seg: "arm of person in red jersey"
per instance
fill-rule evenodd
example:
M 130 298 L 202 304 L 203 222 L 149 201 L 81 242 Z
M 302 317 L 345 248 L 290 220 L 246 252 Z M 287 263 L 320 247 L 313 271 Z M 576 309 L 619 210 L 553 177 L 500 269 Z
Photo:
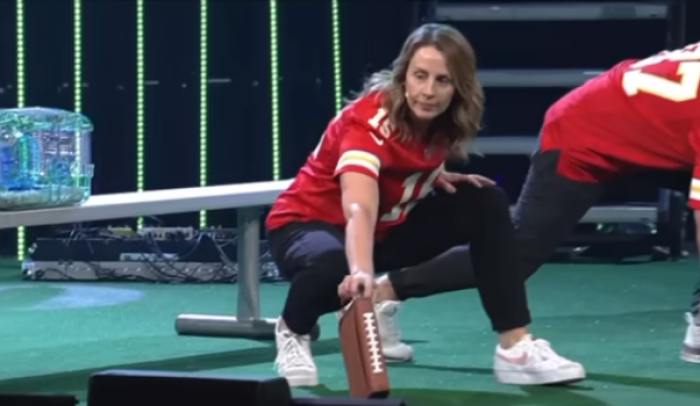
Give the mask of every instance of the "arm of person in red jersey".
M 370 276 L 374 276 L 373 253 L 375 224 L 378 216 L 379 194 L 377 180 L 362 173 L 356 172 L 346 172 L 341 175 L 340 179 L 341 183 L 343 211 L 346 219 L 346 252 L 350 273 L 366 272 Z
M 373 258 L 374 234 L 378 215 L 379 203 L 379 191 L 378 180 L 382 166 L 386 164 L 389 158 L 386 148 L 386 140 L 372 129 L 369 124 L 355 121 L 347 124 L 342 130 L 342 138 L 340 144 L 339 158 L 334 174 L 340 178 L 343 210 L 346 220 L 346 253 L 351 274 L 364 271 L 373 277 L 374 271 Z

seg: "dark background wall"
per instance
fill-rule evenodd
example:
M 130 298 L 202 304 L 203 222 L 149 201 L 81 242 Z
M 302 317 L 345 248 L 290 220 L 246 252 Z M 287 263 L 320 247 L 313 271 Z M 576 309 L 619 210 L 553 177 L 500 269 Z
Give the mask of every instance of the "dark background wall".
M 255 0 L 209 0 L 208 5 L 208 161 L 209 185 L 266 180 L 272 179 L 270 32 L 270 2 Z M 145 189 L 199 186 L 199 107 L 200 1 L 191 0 L 145 0 L 145 22 Z M 94 194 L 135 191 L 136 187 L 136 59 L 136 0 L 83 0 L 82 5 L 82 111 L 94 121 L 93 159 L 96 164 Z M 332 2 L 315 0 L 278 1 L 279 96 L 282 178 L 292 177 L 316 143 L 335 110 L 332 56 Z M 542 67 L 576 67 L 605 68 L 626 57 L 644 57 L 666 47 L 666 25 L 662 22 L 505 23 L 475 22 L 457 24 L 475 45 L 482 67 L 507 68 Z M 24 0 L 26 61 L 26 105 L 74 109 L 73 0 Z M 392 0 L 339 0 L 343 93 L 357 89 L 366 75 L 391 63 L 407 34 L 418 23 L 419 2 Z M 545 108 L 567 89 L 487 89 L 487 110 L 484 134 L 536 135 Z M 0 108 L 14 107 L 17 101 L 16 1 L 0 0 Z M 492 157 L 486 161 L 476 160 L 473 169 L 498 178 L 516 198 L 523 179 L 527 157 Z M 197 213 L 159 217 L 169 226 L 198 225 Z M 233 226 L 235 218 L 229 210 L 209 213 L 209 225 Z M 15 231 L 0 232 L 0 253 L 13 254 Z M 632 193 L 627 189 L 611 199 L 653 199 L 654 190 Z M 30 238 L 52 232 L 56 227 L 32 227 L 27 231 Z M 700 40 L 700 31 L 689 23 L 687 42 Z M 135 224 L 131 218 L 98 224 Z M 691 4 L 689 15 L 700 13 L 699 4 Z

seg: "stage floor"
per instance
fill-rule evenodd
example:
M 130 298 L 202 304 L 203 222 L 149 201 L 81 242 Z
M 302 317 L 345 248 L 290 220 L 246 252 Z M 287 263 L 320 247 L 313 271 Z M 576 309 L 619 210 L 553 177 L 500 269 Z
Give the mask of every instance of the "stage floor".
M 395 396 L 404 398 L 409 406 L 477 405 L 482 406 L 644 406 L 696 406 L 700 395 L 700 366 L 680 362 L 679 352 L 685 329 L 683 317 L 699 272 L 695 258 L 684 262 L 635 265 L 549 265 L 528 283 L 534 318 L 533 332 L 551 341 L 558 352 L 584 363 L 589 374 L 588 380 L 570 388 L 526 388 L 500 385 L 493 380 L 491 366 L 495 342 L 475 292 L 461 292 L 407 302 L 399 315 L 404 337 L 415 345 L 416 361 L 409 364 L 391 364 L 390 371 Z M 180 312 L 233 313 L 237 302 L 235 285 L 152 285 L 136 283 L 71 283 L 21 282 L 17 276 L 16 265 L 5 263 L 0 273 L 0 391 L 76 393 L 84 402 L 88 375 L 105 368 L 120 368 L 229 373 L 273 374 L 274 351 L 271 343 L 236 340 L 176 336 L 173 320 Z M 321 321 L 322 337 L 313 347 L 323 385 L 297 394 L 343 395 L 347 386 L 337 338 L 336 317 L 330 314 Z M 279 313 L 288 285 L 263 284 L 262 291 L 264 316 L 273 317 Z

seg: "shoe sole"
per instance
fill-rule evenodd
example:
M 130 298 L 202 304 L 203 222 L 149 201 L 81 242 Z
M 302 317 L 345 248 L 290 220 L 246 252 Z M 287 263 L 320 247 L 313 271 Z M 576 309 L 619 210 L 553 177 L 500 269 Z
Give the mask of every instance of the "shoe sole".
M 559 370 L 555 372 L 535 373 L 529 373 L 513 371 L 499 370 L 494 371 L 495 376 L 497 381 L 504 384 L 523 385 L 555 385 L 570 384 L 582 381 L 586 378 L 585 371 L 578 369 L 572 369 L 568 370 Z
M 413 362 L 413 357 L 405 358 L 390 358 L 385 355 L 384 357 L 386 362 L 389 363 L 395 363 L 393 364 L 401 363 Z
M 680 356 L 681 360 L 686 362 L 693 363 L 700 363 L 700 354 L 698 354 L 698 350 L 696 349 L 685 349 L 685 347 L 682 351 Z
M 291 387 L 311 387 L 319 385 L 318 377 L 301 376 L 285 376 L 285 378 L 288 382 Z

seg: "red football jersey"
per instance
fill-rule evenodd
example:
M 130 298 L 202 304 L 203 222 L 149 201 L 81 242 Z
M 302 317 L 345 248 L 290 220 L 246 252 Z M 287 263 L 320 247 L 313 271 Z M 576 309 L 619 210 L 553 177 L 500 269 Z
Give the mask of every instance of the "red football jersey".
M 629 60 L 621 62 L 608 71 L 588 81 L 559 100 L 546 113 L 542 136 L 542 149 L 561 149 L 560 173 L 578 180 L 593 181 L 642 168 L 652 168 L 682 170 L 695 168 L 693 185 L 697 184 L 699 192 L 691 195 L 691 206 L 700 209 L 700 159 L 700 97 L 700 44 L 694 44 L 678 50 L 666 51 L 642 60 Z
M 363 97 L 347 106 L 331 121 L 316 148 L 310 155 L 293 182 L 278 198 L 267 217 L 266 224 L 268 229 L 278 228 L 290 222 L 317 220 L 343 226 L 346 222 L 341 203 L 340 174 L 347 172 L 359 172 L 375 178 L 378 182 L 380 199 L 375 238 L 381 240 L 389 228 L 401 223 L 416 203 L 429 194 L 437 177 L 441 171 L 447 154 L 447 148 L 432 148 L 420 140 L 405 141 L 398 138 L 398 133 L 389 122 L 387 111 L 381 107 L 382 96 L 374 93 Z

